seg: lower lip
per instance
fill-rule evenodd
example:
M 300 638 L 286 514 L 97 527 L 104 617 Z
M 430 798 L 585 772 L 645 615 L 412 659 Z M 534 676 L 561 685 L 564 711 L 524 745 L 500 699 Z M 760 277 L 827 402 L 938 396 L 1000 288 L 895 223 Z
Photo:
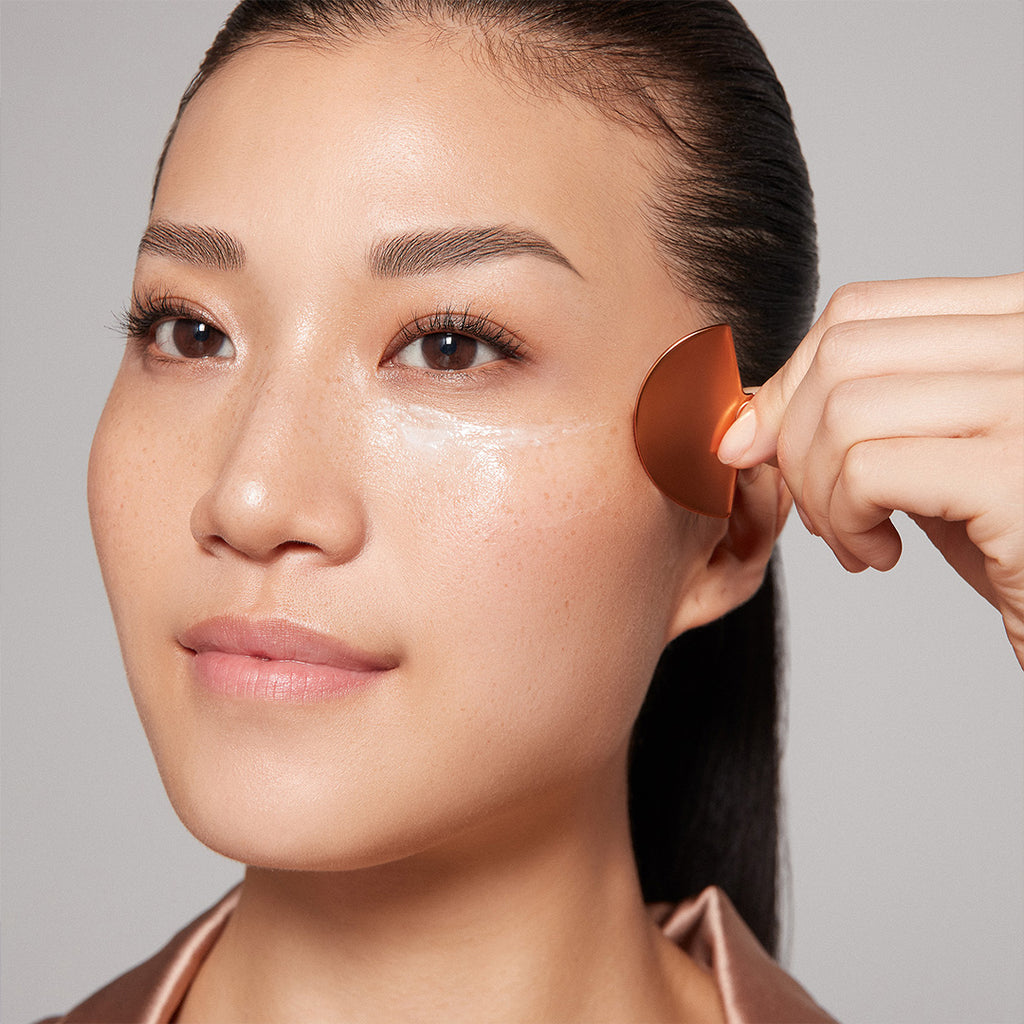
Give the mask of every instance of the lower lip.
M 383 676 L 384 670 L 355 670 L 295 661 L 271 660 L 219 651 L 207 651 L 192 655 L 193 674 L 202 688 L 218 694 L 261 701 L 314 702 L 339 697 L 370 685 Z

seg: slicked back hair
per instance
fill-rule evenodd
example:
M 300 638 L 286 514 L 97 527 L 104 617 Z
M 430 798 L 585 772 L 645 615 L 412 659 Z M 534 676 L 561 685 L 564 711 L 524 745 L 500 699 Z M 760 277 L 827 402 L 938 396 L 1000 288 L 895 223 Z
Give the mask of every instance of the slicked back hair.
M 203 84 L 239 51 L 276 39 L 327 48 L 343 46 L 410 21 L 435 27 L 439 33 L 472 30 L 498 67 L 506 65 L 533 87 L 566 91 L 660 141 L 657 184 L 648 198 L 651 238 L 674 283 L 714 319 L 732 325 L 744 385 L 761 383 L 783 363 L 810 325 L 817 288 L 817 253 L 811 188 L 785 95 L 764 52 L 736 9 L 723 0 L 242 0 L 227 19 L 183 97 L 157 169 L 154 198 L 167 151 L 184 109 Z M 687 632 L 666 647 L 632 733 L 628 809 L 642 890 L 647 901 L 679 901 L 714 883 L 725 890 L 768 951 L 777 946 L 779 704 L 779 648 L 773 566 L 752 600 L 715 623 Z

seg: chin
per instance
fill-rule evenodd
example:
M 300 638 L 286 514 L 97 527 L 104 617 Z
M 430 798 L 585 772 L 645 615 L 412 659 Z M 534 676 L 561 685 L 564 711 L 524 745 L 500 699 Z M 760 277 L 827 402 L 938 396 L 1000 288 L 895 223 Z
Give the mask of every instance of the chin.
M 378 835 L 366 835 L 366 828 L 355 822 L 347 829 L 333 826 L 313 810 L 274 806 L 266 800 L 257 811 L 241 802 L 227 809 L 191 799 L 182 800 L 171 797 L 174 809 L 185 826 L 198 841 L 218 854 L 249 866 L 292 871 L 343 871 L 369 867 L 402 856 L 399 845 Z
M 313 779 L 299 772 L 271 780 L 257 772 L 247 776 L 210 770 L 208 765 L 193 766 L 186 772 L 179 763 L 173 773 L 162 773 L 167 794 L 180 821 L 199 842 L 222 856 L 252 867 L 296 871 L 355 871 L 398 861 L 443 844 L 461 829 L 420 793 L 394 807 L 384 796 L 389 786 L 374 786 L 371 800 L 359 792 L 346 793 L 326 778 Z

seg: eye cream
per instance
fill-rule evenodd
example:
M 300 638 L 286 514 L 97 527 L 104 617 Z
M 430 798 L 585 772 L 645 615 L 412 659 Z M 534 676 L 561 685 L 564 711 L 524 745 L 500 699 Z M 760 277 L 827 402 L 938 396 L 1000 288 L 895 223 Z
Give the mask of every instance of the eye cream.
M 544 531 L 581 515 L 594 514 L 608 497 L 607 490 L 597 486 L 577 495 L 549 501 L 547 495 L 559 492 L 558 482 L 580 472 L 581 450 L 595 466 L 604 463 L 600 453 L 617 433 L 608 421 L 568 421 L 503 425 L 481 421 L 422 404 L 405 404 L 387 400 L 374 409 L 374 443 L 383 458 L 389 460 L 392 484 L 408 495 L 414 509 L 423 495 L 442 493 L 450 500 L 450 521 L 473 521 L 482 532 L 500 534 L 523 508 L 522 494 L 543 495 L 542 512 L 531 517 L 533 532 Z
M 400 406 L 390 403 L 383 408 L 384 420 L 394 429 L 404 446 L 412 450 L 439 454 L 459 447 L 476 450 L 517 448 L 548 445 L 560 439 L 588 431 L 598 430 L 606 424 L 599 423 L 499 425 L 478 422 L 458 416 L 448 411 L 421 405 Z

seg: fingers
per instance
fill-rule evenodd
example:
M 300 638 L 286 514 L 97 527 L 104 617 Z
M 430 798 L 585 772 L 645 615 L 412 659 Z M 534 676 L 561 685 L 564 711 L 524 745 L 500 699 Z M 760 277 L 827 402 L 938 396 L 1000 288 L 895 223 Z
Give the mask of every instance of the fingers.
M 780 426 L 780 436 L 776 438 L 776 455 L 784 461 L 805 451 L 824 414 L 824 407 L 846 383 L 870 378 L 902 376 L 907 381 L 927 374 L 954 380 L 973 373 L 1010 374 L 1024 373 L 1024 348 L 1021 344 L 1021 315 L 1000 314 L 984 316 L 919 317 L 842 323 L 828 330 L 820 342 L 813 362 L 791 396 Z M 956 404 L 945 406 L 955 413 Z
M 801 517 L 808 529 L 825 539 L 845 568 L 856 572 L 869 566 L 885 571 L 897 563 L 901 549 L 898 535 L 888 518 L 894 509 L 905 511 L 922 527 L 950 563 L 979 592 L 998 606 L 997 592 L 1021 591 L 1024 586 L 1024 539 L 1019 526 L 1024 503 L 1024 447 L 1020 442 L 1019 417 L 1015 434 L 987 429 L 972 436 L 919 436 L 874 438 L 840 446 L 827 485 L 808 474 Z
M 985 509 L 1007 499 L 1006 477 L 990 467 L 1017 465 L 1011 453 L 1024 427 L 1024 274 L 982 279 L 927 279 L 850 285 L 838 292 L 788 363 L 762 387 L 724 438 L 719 457 L 742 469 L 768 461 L 778 465 L 806 526 L 828 542 L 847 569 L 890 568 L 900 556 L 900 540 L 888 517 L 895 508 L 927 521 L 977 520 Z
M 899 556 L 899 542 L 888 516 L 897 508 L 928 519 L 956 522 L 970 521 L 998 502 L 999 496 L 988 479 L 978 477 L 978 442 L 972 439 L 924 438 L 896 438 L 861 442 L 848 451 L 830 498 L 827 521 L 830 544 L 845 565 L 845 558 L 884 570 L 892 567 Z
M 844 286 L 835 293 L 822 314 L 788 362 L 766 382 L 722 440 L 718 453 L 723 462 L 742 468 L 775 459 L 779 437 L 789 406 L 808 373 L 825 362 L 827 376 L 896 372 L 911 365 L 911 358 L 923 348 L 938 360 L 947 359 L 946 368 L 970 369 L 978 359 L 978 346 L 964 346 L 962 330 L 971 328 L 966 324 L 939 331 L 941 338 L 929 337 L 940 321 L 966 318 L 994 319 L 1024 312 L 1024 273 L 987 278 L 929 279 L 861 283 Z M 928 321 L 917 326 L 918 340 L 931 343 L 903 353 L 889 333 L 891 325 L 919 319 Z M 1008 351 L 1012 348 L 1014 332 L 996 329 Z M 870 325 L 877 324 L 876 344 L 870 342 Z M 1018 339 L 1015 355 L 1022 351 Z
M 833 491 L 850 449 L 863 442 L 912 437 L 968 438 L 991 434 L 1003 424 L 1014 422 L 1015 404 L 1020 405 L 1021 391 L 1014 380 L 996 372 L 953 374 L 892 375 L 842 381 L 826 395 L 809 440 L 782 460 L 788 485 L 808 518 L 820 526 L 827 523 Z M 918 466 L 904 467 L 911 478 L 918 476 Z
M 995 607 L 999 608 L 999 592 L 989 579 L 986 555 L 972 542 L 966 523 L 933 519 L 911 514 L 910 518 L 924 531 L 936 548 L 943 552 L 959 551 L 962 555 L 958 560 L 948 559 L 964 580 Z
M 901 556 L 901 540 L 889 517 L 895 509 L 909 513 L 956 571 L 999 610 L 1019 659 L 1024 665 L 1024 274 L 982 279 L 928 279 L 861 284 L 841 288 L 788 362 L 761 388 L 723 438 L 720 459 L 742 470 L 771 461 L 778 467 L 807 529 L 821 536 L 848 570 L 890 569 Z

